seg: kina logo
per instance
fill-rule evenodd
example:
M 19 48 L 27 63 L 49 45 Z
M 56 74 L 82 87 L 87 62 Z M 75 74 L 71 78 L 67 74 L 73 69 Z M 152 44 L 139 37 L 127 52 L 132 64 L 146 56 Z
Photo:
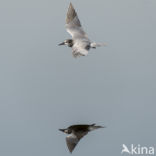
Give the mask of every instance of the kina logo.
M 139 144 L 136 146 L 133 144 L 132 143 L 129 149 L 124 143 L 122 146 L 122 149 L 121 154 L 128 153 L 126 154 L 135 155 L 154 155 L 154 147 L 150 147 L 142 146 Z

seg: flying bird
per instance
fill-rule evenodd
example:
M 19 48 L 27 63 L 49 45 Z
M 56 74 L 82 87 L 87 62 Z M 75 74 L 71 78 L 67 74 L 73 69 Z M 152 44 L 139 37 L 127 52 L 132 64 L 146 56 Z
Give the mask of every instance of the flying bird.
M 72 37 L 72 39 L 67 39 L 63 42 L 58 45 L 67 45 L 67 46 L 72 48 L 72 53 L 73 57 L 85 56 L 87 55 L 90 48 L 94 48 L 102 46 L 106 46 L 106 43 L 99 43 L 91 42 L 87 35 L 83 29 L 81 25 L 80 21 L 74 8 L 71 2 L 70 4 L 67 13 L 66 20 L 66 24 L 65 26 L 67 31 Z
M 65 129 L 58 129 L 61 131 L 67 134 L 69 134 L 66 138 L 66 143 L 68 148 L 71 153 L 72 153 L 72 152 L 80 140 L 80 139 L 86 135 L 87 135 L 87 133 L 93 130 L 100 128 L 106 128 L 101 126 L 97 126 L 94 124 L 90 124 L 92 125 L 72 125 Z

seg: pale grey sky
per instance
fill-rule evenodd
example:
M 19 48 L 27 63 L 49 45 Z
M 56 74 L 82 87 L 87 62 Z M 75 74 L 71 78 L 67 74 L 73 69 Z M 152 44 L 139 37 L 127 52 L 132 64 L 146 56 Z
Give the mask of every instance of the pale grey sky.
M 81 155 L 92 156 L 98 155 L 103 156 L 120 156 L 123 143 L 129 146 L 131 143 L 146 146 L 156 146 L 156 126 L 155 122 L 156 114 L 156 48 L 155 44 L 156 40 L 156 0 L 150 0 L 73 0 L 72 2 L 77 12 L 82 24 L 90 39 L 99 42 L 107 42 L 109 46 L 91 50 L 88 56 L 77 59 L 72 58 L 71 49 L 57 46 L 57 44 L 70 37 L 64 27 L 66 13 L 70 0 L 23 0 L 25 1 L 17 0 L 1 0 L 0 5 L 0 87 L 0 156 L 68 156 L 70 155 L 65 143 L 65 135 L 57 130 L 60 128 L 64 128 L 72 124 L 85 123 L 95 123 L 106 126 L 107 128 L 92 132 L 79 142 L 72 155 L 79 156 Z

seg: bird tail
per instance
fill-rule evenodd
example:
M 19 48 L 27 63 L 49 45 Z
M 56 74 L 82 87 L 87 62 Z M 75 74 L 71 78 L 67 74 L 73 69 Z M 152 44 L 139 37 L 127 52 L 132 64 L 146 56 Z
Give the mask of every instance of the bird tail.
M 95 124 L 91 124 L 93 125 L 90 125 L 89 129 L 90 131 L 100 128 L 107 128 L 102 126 L 96 126 Z
M 91 48 L 94 48 L 103 46 L 107 46 L 107 43 L 97 43 L 93 42 L 90 44 Z

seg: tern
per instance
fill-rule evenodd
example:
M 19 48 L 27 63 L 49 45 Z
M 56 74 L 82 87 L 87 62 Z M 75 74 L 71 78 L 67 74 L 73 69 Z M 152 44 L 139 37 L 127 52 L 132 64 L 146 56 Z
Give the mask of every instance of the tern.
M 106 128 L 102 126 L 97 126 L 94 124 L 90 124 L 92 125 L 72 125 L 65 129 L 58 129 L 61 131 L 67 134 L 69 134 L 66 138 L 66 143 L 68 148 L 71 153 L 72 153 L 73 150 L 80 140 L 80 139 L 86 135 L 87 135 L 87 133 L 93 130 L 100 128 Z
M 67 39 L 63 42 L 58 45 L 67 45 L 67 46 L 72 48 L 72 53 L 73 57 L 78 58 L 76 57 L 82 56 L 86 56 L 91 47 L 95 49 L 96 47 L 105 46 L 108 44 L 104 43 L 99 43 L 91 42 L 87 35 L 83 29 L 81 25 L 80 21 L 74 8 L 71 2 L 70 4 L 67 13 L 66 20 L 66 24 L 65 26 L 67 31 L 72 37 L 72 39 Z

